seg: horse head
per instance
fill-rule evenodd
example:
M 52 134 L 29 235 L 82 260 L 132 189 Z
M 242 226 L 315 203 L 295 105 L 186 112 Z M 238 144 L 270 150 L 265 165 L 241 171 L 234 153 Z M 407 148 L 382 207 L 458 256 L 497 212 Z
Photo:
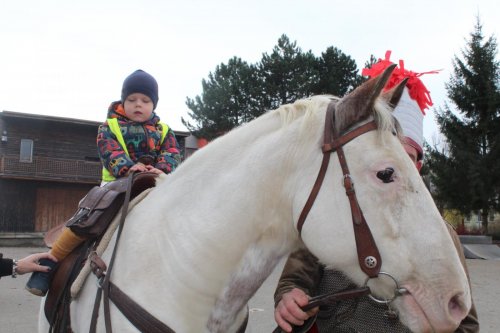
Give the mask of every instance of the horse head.
M 401 96 L 406 81 L 387 93 L 382 90 L 394 67 L 389 67 L 383 74 L 370 80 L 340 100 L 331 102 L 334 124 L 325 123 L 326 128 L 332 126 L 339 139 L 325 145 L 339 147 L 326 152 L 332 160 L 324 178 L 322 186 L 301 230 L 301 237 L 306 246 L 324 265 L 342 271 L 358 284 L 369 286 L 375 300 L 392 300 L 391 304 L 398 310 L 402 322 L 415 332 L 448 332 L 455 329 L 468 312 L 471 304 L 470 292 L 467 278 L 445 224 L 437 209 L 416 168 L 403 149 L 397 127 L 391 116 L 391 112 Z M 372 120 L 377 126 L 378 130 L 356 135 L 344 144 L 341 139 Z M 356 232 L 359 216 L 363 218 L 370 237 L 359 240 Z M 303 194 L 298 197 L 294 212 L 303 214 L 301 210 L 304 200 Z M 376 254 L 366 256 L 374 267 L 364 268 L 366 257 L 359 255 L 361 250 Z M 355 191 L 354 200 L 346 195 L 345 191 Z M 309 176 L 301 185 L 312 182 Z M 344 167 L 338 160 L 346 160 Z M 346 177 L 351 188 L 346 188 Z

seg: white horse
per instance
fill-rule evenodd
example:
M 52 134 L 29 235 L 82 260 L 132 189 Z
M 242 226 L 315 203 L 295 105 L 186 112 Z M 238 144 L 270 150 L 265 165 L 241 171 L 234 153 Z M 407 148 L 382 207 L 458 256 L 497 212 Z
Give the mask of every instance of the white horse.
M 172 174 L 161 179 L 145 200 L 141 201 L 128 215 L 118 247 L 115 264 L 109 279 L 151 314 L 178 333 L 201 332 L 236 332 L 244 320 L 247 302 L 271 272 L 280 259 L 304 244 L 322 263 L 342 271 L 361 286 L 366 278 L 358 263 L 351 212 L 342 183 L 343 174 L 334 152 L 322 187 L 299 236 L 296 224 L 318 173 L 323 155 L 321 150 L 326 108 L 333 98 L 326 96 L 315 96 L 269 112 L 214 141 L 193 155 Z M 383 259 L 382 270 L 394 276 L 409 293 L 397 298 L 393 303 L 403 323 L 416 332 L 452 332 L 469 310 L 471 303 L 468 281 L 445 225 L 419 175 L 394 132 L 394 124 L 390 113 L 392 109 L 381 91 L 386 79 L 374 78 L 338 102 L 336 110 L 337 126 L 341 132 L 372 119 L 376 120 L 379 129 L 361 135 L 344 146 L 345 155 L 355 183 L 359 203 Z M 70 305 L 73 332 L 88 332 L 97 287 L 95 277 L 91 274 L 79 296 Z M 114 332 L 134 332 L 138 331 L 111 302 L 111 321 Z M 370 281 L 370 287 L 375 296 L 387 298 L 393 296 L 394 284 L 388 279 L 380 278 Z M 387 168 L 394 169 L 392 182 L 383 182 L 376 173 Z M 101 307 L 96 331 L 104 332 L 104 316 Z M 48 332 L 45 317 L 40 315 L 40 332 Z M 109 262 L 112 250 L 111 245 L 102 257 Z

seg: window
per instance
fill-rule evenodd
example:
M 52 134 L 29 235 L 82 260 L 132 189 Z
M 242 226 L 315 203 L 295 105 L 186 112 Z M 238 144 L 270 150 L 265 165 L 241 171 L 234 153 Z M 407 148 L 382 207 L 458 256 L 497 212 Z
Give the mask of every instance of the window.
M 482 225 L 482 220 L 481 211 L 480 211 L 478 212 L 477 213 L 477 225 L 480 226 Z
M 32 163 L 33 147 L 33 140 L 29 139 L 21 139 L 20 152 L 20 162 Z

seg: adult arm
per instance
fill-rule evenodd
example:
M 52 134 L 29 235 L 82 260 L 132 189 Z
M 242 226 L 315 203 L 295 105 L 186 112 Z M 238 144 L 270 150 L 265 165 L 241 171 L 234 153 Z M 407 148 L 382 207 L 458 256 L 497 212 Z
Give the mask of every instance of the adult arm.
M 2 256 L 4 255 L 0 254 L 0 277 L 5 276 L 11 275 L 13 271 L 12 272 L 13 266 L 13 261 L 12 259 L 2 258 Z
M 57 259 L 47 252 L 43 252 L 30 255 L 22 259 L 18 260 L 15 274 L 21 274 L 30 273 L 35 271 L 48 272 L 51 268 L 39 264 L 39 260 L 45 258 L 57 262 Z M 0 254 L 0 277 L 14 274 L 13 273 L 13 259 L 5 259 L 1 258 L 3 254 Z
M 299 308 L 307 304 L 309 299 L 308 295 L 313 295 L 322 275 L 323 269 L 314 256 L 307 249 L 301 249 L 291 254 L 286 263 L 281 276 L 274 296 L 275 300 L 275 319 L 279 326 L 287 332 L 291 331 L 291 324 L 300 326 L 304 324 L 304 321 L 317 312 L 318 307 L 306 313 Z

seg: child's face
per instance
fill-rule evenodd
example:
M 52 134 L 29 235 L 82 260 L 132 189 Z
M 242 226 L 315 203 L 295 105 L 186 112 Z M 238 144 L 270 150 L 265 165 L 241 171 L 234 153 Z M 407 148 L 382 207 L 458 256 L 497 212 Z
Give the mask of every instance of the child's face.
M 141 93 L 133 93 L 128 96 L 125 101 L 123 106 L 126 116 L 131 120 L 135 122 L 145 122 L 150 118 L 153 111 L 154 106 L 152 100 L 148 96 Z

